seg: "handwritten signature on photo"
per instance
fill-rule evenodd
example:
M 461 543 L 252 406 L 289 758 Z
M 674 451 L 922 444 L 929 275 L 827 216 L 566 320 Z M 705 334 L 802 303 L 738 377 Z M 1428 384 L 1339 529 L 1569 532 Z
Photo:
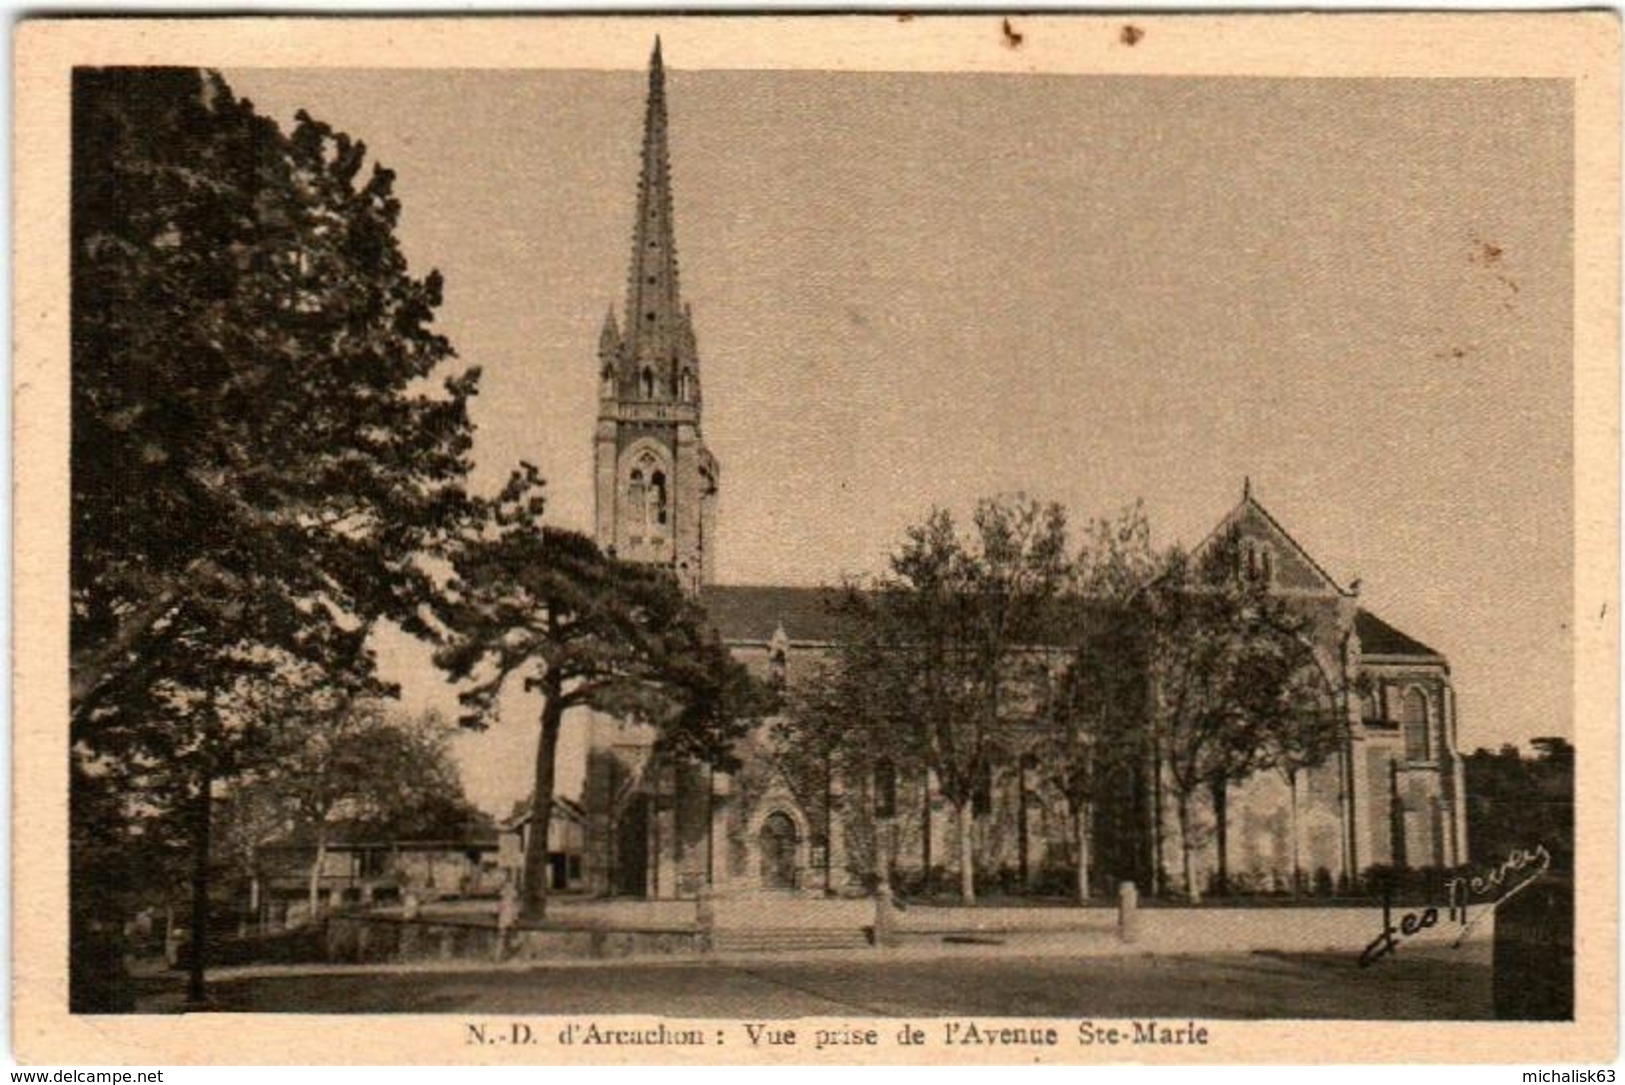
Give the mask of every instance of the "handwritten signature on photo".
M 1484 874 L 1452 876 L 1445 884 L 1447 921 L 1457 923 L 1459 928 L 1451 948 L 1458 948 L 1477 924 L 1544 874 L 1552 866 L 1552 856 L 1543 843 L 1531 849 L 1516 848 L 1500 863 Z M 1396 926 L 1392 918 L 1392 896 L 1390 891 L 1384 894 L 1382 909 L 1382 931 L 1362 950 L 1359 965 L 1364 968 L 1395 952 L 1405 940 L 1437 925 L 1440 921 L 1439 909 L 1435 906 L 1404 913 Z

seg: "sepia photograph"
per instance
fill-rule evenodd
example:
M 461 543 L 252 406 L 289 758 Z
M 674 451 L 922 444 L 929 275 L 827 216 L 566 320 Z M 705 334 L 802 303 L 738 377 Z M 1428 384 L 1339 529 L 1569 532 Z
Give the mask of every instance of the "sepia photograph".
M 19 889 L 59 870 L 61 916 L 17 908 L 18 1005 L 64 1029 L 132 1027 L 215 1062 L 196 1024 L 408 1020 L 441 1061 L 1124 1061 L 1235 1058 L 1253 1027 L 1289 1062 L 1326 1058 L 1321 1023 L 1346 1023 L 1344 1061 L 1367 1061 L 1358 1029 L 1420 1022 L 1559 1054 L 1615 1052 L 1617 839 L 1617 22 L 1580 16 L 1442 20 L 1378 72 L 1386 16 L 1292 29 L 1263 61 L 1212 19 L 878 15 L 837 17 L 410 21 L 388 24 L 259 20 L 228 28 L 160 21 L 137 50 L 134 20 L 25 26 L 18 80 L 56 78 L 33 160 L 19 109 L 19 196 L 58 204 L 19 250 L 19 314 L 34 245 L 44 326 L 21 320 L 17 377 L 19 645 L 40 629 L 39 668 L 20 658 L 16 772 L 54 781 L 16 824 Z M 1593 47 L 1568 69 L 1510 62 L 1552 29 Z M 294 1061 L 394 1061 L 374 1046 L 317 1055 L 314 1030 Z M 1410 1032 L 1393 1052 L 1465 1059 Z

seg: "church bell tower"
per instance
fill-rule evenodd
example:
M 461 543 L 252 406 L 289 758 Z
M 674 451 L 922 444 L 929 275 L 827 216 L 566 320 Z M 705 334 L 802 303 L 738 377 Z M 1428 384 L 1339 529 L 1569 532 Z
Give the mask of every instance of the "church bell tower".
M 687 591 L 713 580 L 718 465 L 702 439 L 700 370 L 690 308 L 681 300 L 675 239 L 664 71 L 658 38 L 650 62 L 640 176 L 625 311 L 619 324 L 611 305 L 601 332 L 598 357 L 599 409 L 595 441 L 596 538 L 600 546 L 624 559 L 669 566 Z

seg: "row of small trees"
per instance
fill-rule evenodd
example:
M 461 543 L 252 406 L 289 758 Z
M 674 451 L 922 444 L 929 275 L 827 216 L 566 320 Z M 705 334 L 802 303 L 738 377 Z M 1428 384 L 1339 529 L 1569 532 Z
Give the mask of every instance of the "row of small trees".
M 755 691 L 666 572 L 618 564 L 582 536 L 542 526 L 542 480 L 527 464 L 491 499 L 468 492 L 478 369 L 456 367 L 452 344 L 432 326 L 443 288 L 437 273 L 413 277 L 395 235 L 400 209 L 389 170 L 365 166 L 365 146 L 301 113 L 287 133 L 207 71 L 77 68 L 73 88 L 70 738 L 73 1004 L 96 1008 L 98 969 L 117 970 L 117 929 L 159 865 L 135 858 L 182 844 L 192 853 L 192 998 L 203 998 L 213 801 L 222 788 L 246 811 L 257 788 L 286 818 L 319 827 L 445 759 L 420 742 L 383 759 L 376 707 L 397 693 L 377 672 L 373 633 L 388 625 L 433 642 L 448 676 L 466 682 L 464 725 L 485 727 L 510 679 L 542 694 L 524 910 L 541 915 L 556 747 L 565 711 L 580 704 L 633 713 L 661 726 L 674 754 L 722 760 Z M 369 788 L 331 789 L 362 760 Z M 420 787 L 457 796 L 454 780 Z
M 1295 867 L 1297 777 L 1335 752 L 1342 732 L 1336 709 L 1342 679 L 1326 674 L 1316 660 L 1309 618 L 1247 569 L 1236 533 L 1220 533 L 1196 552 L 1154 549 L 1141 507 L 1089 524 L 1082 547 L 1073 549 L 1063 508 L 1017 497 L 982 501 L 965 531 L 943 510 L 909 530 L 884 576 L 843 593 L 843 640 L 808 680 L 796 683 L 778 737 L 787 774 L 796 778 L 823 764 L 859 785 L 872 827 L 892 815 L 870 781 L 899 772 L 930 773 L 953 813 L 961 897 L 975 897 L 974 823 L 996 766 L 1026 763 L 1065 800 L 1076 848 L 1077 895 L 1088 899 L 1092 814 L 1115 780 L 1154 772 L 1172 794 L 1182 845 L 1183 885 L 1197 899 L 1195 803 L 1205 793 L 1215 814 L 1218 884 L 1227 878 L 1227 800 L 1230 788 L 1265 768 L 1280 771 L 1292 792 Z M 867 844 L 882 880 L 888 866 L 878 831 Z

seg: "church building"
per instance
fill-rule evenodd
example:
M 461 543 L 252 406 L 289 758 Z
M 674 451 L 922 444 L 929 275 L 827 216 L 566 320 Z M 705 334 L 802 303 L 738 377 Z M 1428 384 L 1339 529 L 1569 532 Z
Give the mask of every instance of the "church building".
M 1247 489 L 1219 526 L 1238 532 L 1249 565 L 1313 618 L 1315 655 L 1346 731 L 1338 754 L 1294 782 L 1264 772 L 1235 787 L 1229 802 L 1229 866 L 1233 884 L 1264 891 L 1290 887 L 1295 858 L 1309 878 L 1346 883 L 1374 865 L 1453 867 L 1466 861 L 1464 778 L 1448 660 L 1361 607 L 1357 591 L 1336 582 Z M 829 589 L 714 583 L 720 466 L 703 441 L 702 371 L 691 311 L 680 294 L 664 71 L 658 40 L 651 61 L 625 312 L 606 316 L 598 346 L 599 408 L 595 438 L 595 531 L 600 545 L 623 559 L 665 565 L 700 600 L 732 652 L 762 678 L 791 683 L 804 679 L 841 636 Z M 828 779 L 810 789 L 778 768 L 768 725 L 743 741 L 737 774 L 670 762 L 655 754 L 653 729 L 599 714 L 591 718 L 584 790 L 583 879 L 591 892 L 653 898 L 693 897 L 704 885 L 721 892 L 860 893 L 864 856 L 841 811 L 842 780 Z M 1031 888 L 1072 861 L 1072 831 L 1062 801 L 1022 764 L 996 771 L 976 832 L 977 866 Z M 1179 890 L 1180 848 L 1171 795 L 1150 774 L 1124 821 L 1097 820 L 1092 847 L 1097 887 L 1132 878 L 1141 885 Z M 898 783 L 890 852 L 899 873 L 954 872 L 953 815 L 928 776 Z M 1208 865 L 1213 850 L 1204 838 L 1198 853 Z M 1211 835 L 1213 818 L 1207 814 L 1198 831 Z

